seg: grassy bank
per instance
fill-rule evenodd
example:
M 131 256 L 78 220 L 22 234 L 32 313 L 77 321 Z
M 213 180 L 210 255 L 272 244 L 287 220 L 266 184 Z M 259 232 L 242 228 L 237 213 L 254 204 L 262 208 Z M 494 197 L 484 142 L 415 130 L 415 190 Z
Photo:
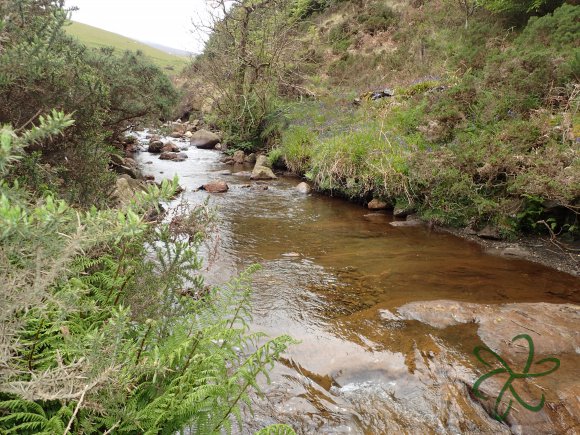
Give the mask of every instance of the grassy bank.
M 469 226 L 475 229 L 491 226 L 502 236 L 508 238 L 522 232 L 553 232 L 571 240 L 579 235 L 578 214 L 580 203 L 579 101 L 580 53 L 576 36 L 579 32 L 580 7 L 568 4 L 514 27 L 513 17 L 495 15 L 481 10 L 470 18 L 467 28 L 460 11 L 438 2 L 429 2 L 418 8 L 409 6 L 392 9 L 393 14 L 380 15 L 385 31 L 371 34 L 366 19 L 350 20 L 354 9 L 347 3 L 331 8 L 314 19 L 317 59 L 322 66 L 302 84 L 316 96 L 282 105 L 287 127 L 282 130 L 270 157 L 312 181 L 318 189 L 366 201 L 376 197 L 401 207 L 412 206 L 424 219 L 457 227 Z M 366 90 L 386 87 L 395 89 L 395 96 L 372 101 L 364 95 L 359 106 L 352 106 L 352 98 Z M 373 40 L 379 38 L 383 44 L 373 48 Z

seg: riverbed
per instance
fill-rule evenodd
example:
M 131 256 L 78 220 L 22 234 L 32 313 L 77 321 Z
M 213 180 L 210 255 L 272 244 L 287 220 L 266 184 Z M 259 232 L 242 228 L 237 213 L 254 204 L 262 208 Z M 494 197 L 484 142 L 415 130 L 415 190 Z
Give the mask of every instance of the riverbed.
M 209 197 L 219 216 L 216 250 L 203 271 L 208 284 L 220 284 L 255 262 L 263 266 L 254 281 L 252 329 L 273 336 L 288 334 L 299 340 L 273 369 L 270 384 L 263 382 L 265 397 L 254 397 L 254 416 L 246 414 L 243 432 L 248 434 L 270 423 L 289 423 L 299 433 L 348 433 L 359 434 L 398 433 L 577 433 L 580 429 L 580 336 L 580 279 L 533 263 L 485 254 L 480 246 L 424 226 L 392 226 L 393 216 L 386 212 L 374 212 L 344 200 L 316 194 L 302 194 L 294 188 L 301 180 L 289 177 L 261 183 L 250 181 L 246 173 L 251 167 L 224 165 L 218 151 L 188 148 L 186 162 L 159 161 L 158 155 L 138 151 L 135 156 L 145 175 L 153 175 L 157 181 L 178 175 L 185 190 L 181 199 L 197 205 Z M 544 395 L 546 404 L 537 412 L 527 410 L 514 400 L 513 408 L 502 423 L 491 417 L 496 399 L 505 379 L 498 375 L 481 384 L 489 399 L 477 399 L 471 389 L 479 376 L 491 370 L 473 355 L 475 346 L 488 346 L 520 370 L 529 354 L 525 341 L 511 342 L 517 334 L 528 334 L 535 344 L 534 362 L 550 355 L 560 360 L 559 370 L 547 376 L 517 380 L 513 385 L 524 400 L 535 403 Z M 226 180 L 230 191 L 211 195 L 197 188 L 210 180 Z M 503 410 L 510 399 L 509 394 L 502 401 Z M 546 363 L 532 370 L 538 372 Z

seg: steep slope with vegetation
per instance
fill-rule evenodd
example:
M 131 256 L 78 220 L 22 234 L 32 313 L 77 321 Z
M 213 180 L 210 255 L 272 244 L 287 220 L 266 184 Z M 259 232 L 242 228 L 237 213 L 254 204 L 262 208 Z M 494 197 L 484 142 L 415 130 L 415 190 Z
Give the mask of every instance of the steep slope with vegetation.
M 318 189 L 368 202 L 374 196 L 394 206 L 417 211 L 424 219 L 456 227 L 491 228 L 504 238 L 527 232 L 561 234 L 568 243 L 579 235 L 580 179 L 579 139 L 580 49 L 577 36 L 580 32 L 580 7 L 560 1 L 420 1 L 410 2 L 291 0 L 236 3 L 224 20 L 217 20 L 205 52 L 192 67 L 193 77 L 203 77 L 206 101 L 213 101 L 214 122 L 228 133 L 233 147 L 268 147 L 273 164 L 282 165 L 312 181 Z M 208 65 L 221 66 L 208 73 Z
M 259 377 L 290 341 L 286 336 L 272 341 L 248 332 L 250 270 L 221 289 L 207 287 L 200 273 L 203 262 L 197 253 L 212 216 L 205 207 L 170 216 L 165 223 L 153 221 L 163 212 L 159 202 L 168 200 L 177 192 L 177 180 L 149 185 L 119 208 L 110 208 L 115 177 L 108 167 L 111 154 L 120 152 L 113 145 L 132 122 L 167 118 L 177 100 L 177 93 L 165 74 L 140 54 L 89 49 L 65 34 L 63 27 L 69 17 L 61 1 L 55 0 L 0 1 L 0 434 L 176 433 L 187 427 L 197 433 L 220 433 L 240 421 L 240 410 Z
M 124 36 L 98 28 L 85 24 L 72 21 L 65 27 L 66 33 L 76 38 L 82 43 L 88 47 L 95 48 L 101 48 L 112 47 L 121 52 L 127 51 L 137 52 L 141 53 L 159 67 L 175 74 L 179 72 L 188 62 L 187 57 L 170 53 Z

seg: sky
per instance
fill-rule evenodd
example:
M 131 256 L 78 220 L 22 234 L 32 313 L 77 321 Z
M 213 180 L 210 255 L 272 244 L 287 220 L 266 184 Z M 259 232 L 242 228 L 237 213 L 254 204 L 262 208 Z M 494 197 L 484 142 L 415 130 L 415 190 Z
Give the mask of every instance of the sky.
M 206 0 L 66 0 L 66 7 L 77 6 L 78 10 L 72 13 L 72 20 L 87 24 L 145 42 L 151 42 L 182 50 L 197 53 L 201 52 L 203 44 L 198 35 L 193 32 L 192 19 L 203 18 L 207 9 Z

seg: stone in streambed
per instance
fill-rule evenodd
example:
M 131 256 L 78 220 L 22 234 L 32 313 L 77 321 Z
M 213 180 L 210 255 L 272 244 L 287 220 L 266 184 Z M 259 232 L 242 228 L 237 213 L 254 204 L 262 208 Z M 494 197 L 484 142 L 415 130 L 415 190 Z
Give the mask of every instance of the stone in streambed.
M 301 193 L 306 194 L 307 194 L 311 193 L 312 189 L 310 185 L 309 184 L 305 182 L 301 182 L 296 186 L 296 190 Z
M 178 146 L 172 142 L 168 142 L 162 147 L 161 151 L 164 152 L 179 152 L 180 150 Z
M 160 140 L 153 140 L 155 141 L 151 141 L 148 147 L 147 151 L 151 153 L 161 153 L 164 146 L 164 143 Z
M 159 159 L 162 160 L 167 160 L 174 161 L 178 162 L 186 160 L 188 158 L 187 154 L 183 153 L 168 152 L 164 152 L 160 155 Z
M 202 129 L 195 132 L 192 136 L 190 140 L 192 145 L 193 145 L 200 149 L 213 149 L 220 141 L 220 137 L 216 134 L 204 129 Z
M 200 188 L 210 193 L 223 193 L 228 191 L 229 187 L 227 183 L 221 180 L 216 180 L 205 184 Z
M 249 155 L 245 156 L 244 161 L 244 162 L 249 164 L 253 164 L 255 163 L 257 158 L 255 153 L 250 153 Z
M 367 206 L 369 210 L 384 210 L 388 208 L 390 206 L 386 202 L 376 198 L 374 198 L 369 202 Z
M 260 155 L 258 157 L 250 178 L 253 180 L 268 180 L 277 179 L 276 175 L 272 171 L 269 166 L 269 162 L 266 156 Z
M 233 157 L 234 164 L 243 164 L 245 159 L 245 155 L 244 151 L 240 150 L 236 150 L 238 151 L 235 151 L 232 157 Z

